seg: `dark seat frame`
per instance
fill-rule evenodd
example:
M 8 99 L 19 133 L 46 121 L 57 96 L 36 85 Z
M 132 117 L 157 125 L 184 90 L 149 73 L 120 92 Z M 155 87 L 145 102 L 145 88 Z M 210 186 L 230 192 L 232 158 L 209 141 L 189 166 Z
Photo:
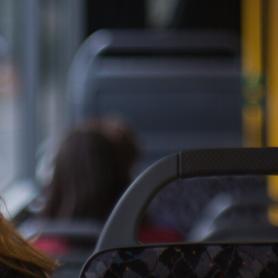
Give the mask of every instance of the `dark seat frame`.
M 164 186 L 171 181 L 181 178 L 186 178 L 210 176 L 245 175 L 271 175 L 278 174 L 278 148 L 237 148 L 235 149 L 214 149 L 190 151 L 183 151 L 164 158 L 154 164 L 139 176 L 131 185 L 119 201 L 109 218 L 104 228 L 91 258 L 104 251 L 113 249 L 144 246 L 136 241 L 137 229 L 140 217 L 144 209 L 155 194 Z

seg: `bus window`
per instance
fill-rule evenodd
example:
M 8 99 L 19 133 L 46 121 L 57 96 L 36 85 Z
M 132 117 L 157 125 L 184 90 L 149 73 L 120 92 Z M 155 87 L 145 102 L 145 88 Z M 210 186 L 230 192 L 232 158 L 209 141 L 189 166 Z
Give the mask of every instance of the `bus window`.
M 2 190 L 11 182 L 15 175 L 16 167 L 15 163 L 16 159 L 15 146 L 16 129 L 15 116 L 16 93 L 15 89 L 16 77 L 15 69 L 13 66 L 12 47 L 12 36 L 11 31 L 13 27 L 9 17 L 11 16 L 11 8 L 10 1 L 1 1 L 0 8 L 0 190 Z

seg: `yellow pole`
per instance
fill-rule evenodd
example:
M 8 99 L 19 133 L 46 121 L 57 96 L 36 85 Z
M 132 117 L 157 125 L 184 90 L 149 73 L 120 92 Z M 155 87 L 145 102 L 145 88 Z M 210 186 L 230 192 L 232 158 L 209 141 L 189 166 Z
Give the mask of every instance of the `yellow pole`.
M 268 119 L 268 144 L 271 146 L 278 146 L 278 0 L 268 0 L 268 18 L 267 25 L 268 23 L 267 40 L 267 55 L 268 89 L 268 99 L 267 103 Z
M 243 126 L 243 142 L 246 147 L 258 147 L 262 145 L 263 139 L 263 119 L 262 100 L 263 96 L 262 77 L 262 0 L 242 0 L 241 12 L 242 16 L 242 57 L 243 87 L 243 99 L 244 99 L 242 112 Z
M 267 78 L 267 86 L 268 90 L 267 95 L 267 130 L 268 146 L 278 146 L 278 0 L 268 0 L 267 15 L 267 54 L 266 58 Z M 274 176 L 269 179 L 269 184 L 268 189 L 270 197 L 275 200 L 278 200 L 278 177 Z M 278 225 L 278 211 L 276 208 L 276 213 L 272 213 L 270 218 L 272 222 Z

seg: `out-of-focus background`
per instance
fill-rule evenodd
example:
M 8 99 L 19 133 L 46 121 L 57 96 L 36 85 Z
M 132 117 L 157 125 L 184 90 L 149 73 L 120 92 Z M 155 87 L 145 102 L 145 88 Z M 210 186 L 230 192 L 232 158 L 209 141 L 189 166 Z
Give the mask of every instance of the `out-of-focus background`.
M 49 0 L 0 0 L 0 195 L 5 201 L 2 212 L 11 219 L 28 219 L 29 215 L 39 213 L 45 204 L 47 185 L 53 176 L 54 166 L 53 162 L 61 143 L 69 131 L 84 125 L 91 120 L 108 117 L 122 120 L 132 130 L 138 149 L 138 158 L 132 170 L 132 179 L 154 161 L 175 151 L 201 148 L 278 146 L 278 0 L 212 0 L 208 1 L 194 0 Z M 273 178 L 268 180 L 263 194 L 274 200 L 278 198 L 277 179 Z M 271 213 L 272 221 L 277 224 L 277 213 Z

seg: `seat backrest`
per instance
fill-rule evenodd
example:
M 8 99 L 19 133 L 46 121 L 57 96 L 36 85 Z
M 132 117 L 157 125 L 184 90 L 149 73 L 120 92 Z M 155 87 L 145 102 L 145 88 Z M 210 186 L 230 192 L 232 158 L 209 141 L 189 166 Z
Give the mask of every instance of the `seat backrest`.
M 278 229 L 269 222 L 268 214 L 269 208 L 275 205 L 262 194 L 260 198 L 253 199 L 242 195 L 241 199 L 233 199 L 232 193 L 228 195 L 227 192 L 225 197 L 224 193 L 220 195 L 204 209 L 204 215 L 197 220 L 190 232 L 188 239 L 190 241 L 199 241 L 224 240 L 222 241 L 231 240 L 248 240 L 255 239 L 260 240 L 277 238 Z M 254 193 L 257 189 L 255 185 L 254 185 Z M 254 230 L 252 234 L 250 234 L 250 230 Z M 213 211 L 213 209 L 217 209 L 217 211 Z M 258 193 L 261 194 L 260 190 Z
M 210 232 L 206 236 L 205 240 L 210 241 L 217 239 L 217 240 L 224 241 L 228 239 L 236 241 L 237 240 L 252 240 L 257 239 L 266 240 L 276 240 L 278 231 L 277 226 L 272 225 L 269 221 L 268 215 L 270 208 L 276 206 L 276 204 L 269 201 L 267 202 L 257 202 L 253 203 L 243 202 L 239 203 L 224 210 L 214 220 L 211 226 Z M 249 232 L 253 231 L 251 235 Z
M 184 178 L 208 176 L 247 175 L 266 175 L 277 174 L 278 170 L 278 148 L 242 148 L 237 149 L 211 149 L 200 151 L 186 151 L 168 156 L 154 164 L 141 174 L 127 190 L 122 197 L 113 211 L 102 231 L 100 238 L 96 247 L 96 251 L 123 246 L 121 247 L 138 245 L 136 238 L 136 228 L 142 212 L 155 194 L 166 184 L 175 179 Z M 125 224 L 125 230 L 121 229 L 123 221 Z
M 115 115 L 125 119 L 137 133 L 147 160 L 152 161 L 180 149 L 219 146 L 241 146 L 241 113 L 240 64 L 238 42 L 236 38 L 226 33 L 214 32 L 195 32 L 113 31 L 103 31 L 92 35 L 80 50 L 72 66 L 68 87 L 74 120 L 77 124 L 93 117 L 99 117 L 107 115 Z
M 138 270 L 149 271 L 147 265 L 156 262 L 160 271 L 166 270 L 158 277 L 167 277 L 167 271 L 174 269 L 173 262 L 178 262 L 180 257 L 182 262 L 178 273 L 196 274 L 191 277 L 203 277 L 215 268 L 213 273 L 238 273 L 235 271 L 251 271 L 253 263 L 265 257 L 260 267 L 249 277 L 259 277 L 258 274 L 272 269 L 269 259 L 276 265 L 278 261 L 277 244 L 261 244 L 253 238 L 255 243 L 233 242 L 228 242 L 220 244 L 210 243 L 178 245 L 158 246 L 149 248 L 137 242 L 136 233 L 140 216 L 152 197 L 167 183 L 176 179 L 207 176 L 246 175 L 270 175 L 278 173 L 278 148 L 270 148 L 254 149 L 225 149 L 198 151 L 185 151 L 167 157 L 154 164 L 135 180 L 122 197 L 111 214 L 103 230 L 93 255 L 88 261 L 83 270 L 81 277 L 90 277 L 85 274 L 91 274 L 100 269 L 96 265 L 101 263 L 107 271 L 113 270 L 125 273 Z M 210 257 L 211 268 L 203 255 Z M 157 252 L 154 259 L 152 259 L 152 252 Z M 139 256 L 145 252 L 143 259 Z M 233 267 L 229 268 L 233 262 Z
M 206 243 L 200 244 L 182 244 L 166 246 L 154 246 L 131 248 L 124 248 L 107 250 L 91 258 L 86 265 L 81 274 L 81 278 L 98 277 L 191 277 L 248 277 L 252 278 L 263 277 L 268 277 L 272 278 L 277 277 L 278 257 L 278 243 L 250 244 L 210 244 Z

